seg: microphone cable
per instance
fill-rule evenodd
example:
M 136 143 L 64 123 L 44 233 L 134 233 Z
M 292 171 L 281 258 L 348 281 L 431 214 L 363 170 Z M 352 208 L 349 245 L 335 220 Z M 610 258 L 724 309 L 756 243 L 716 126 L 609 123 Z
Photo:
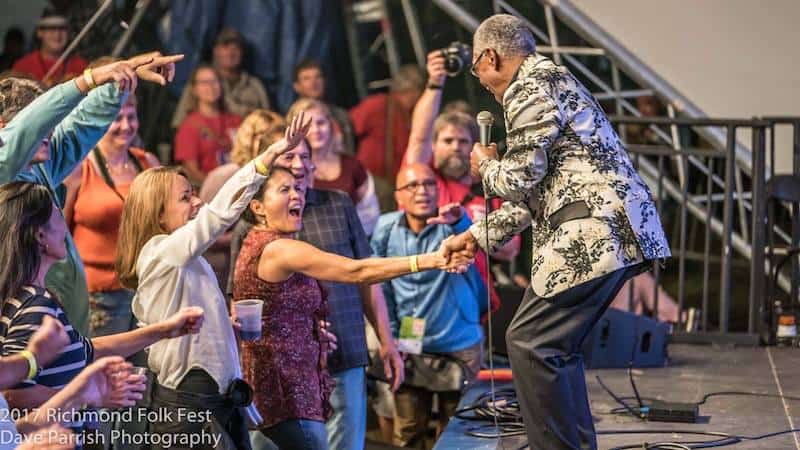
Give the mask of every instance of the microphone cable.
M 490 259 L 489 252 L 488 219 L 491 204 L 485 182 L 482 177 L 481 182 L 483 191 L 485 208 L 483 220 L 484 222 L 485 260 L 486 266 L 486 286 L 488 345 L 488 352 L 490 376 L 490 388 L 491 408 L 495 431 L 499 436 L 500 432 L 496 399 L 495 374 L 494 370 L 493 351 L 493 332 L 491 291 L 492 287 Z M 500 445 L 504 449 L 502 439 L 499 439 Z

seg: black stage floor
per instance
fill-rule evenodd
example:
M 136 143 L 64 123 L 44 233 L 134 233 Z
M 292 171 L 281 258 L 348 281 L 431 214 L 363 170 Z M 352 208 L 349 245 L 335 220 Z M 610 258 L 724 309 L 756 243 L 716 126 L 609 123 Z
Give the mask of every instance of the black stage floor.
M 800 350 L 787 348 L 741 348 L 681 345 L 674 344 L 669 347 L 671 361 L 669 367 L 653 369 L 634 369 L 635 380 L 641 396 L 675 402 L 699 402 L 706 393 L 724 391 L 744 391 L 800 397 Z M 587 383 L 597 430 L 700 430 L 752 436 L 794 428 L 800 428 L 800 402 L 775 398 L 748 396 L 714 396 L 700 407 L 701 423 L 691 424 L 643 422 L 628 416 L 614 415 L 607 413 L 618 405 L 599 385 L 594 376 L 599 375 L 607 386 L 620 396 L 633 396 L 626 370 L 622 369 L 588 370 Z M 468 449 L 495 449 L 516 450 L 525 447 L 526 438 L 483 439 L 466 436 L 463 430 L 475 424 L 454 418 L 435 446 L 435 450 Z M 676 433 L 635 435 L 599 435 L 599 449 L 607 449 L 646 442 L 704 440 L 713 438 Z M 745 441 L 725 448 L 742 449 L 800 450 L 800 433 L 793 433 L 757 441 Z M 475 385 L 465 396 L 464 402 L 469 402 L 488 389 L 488 384 Z

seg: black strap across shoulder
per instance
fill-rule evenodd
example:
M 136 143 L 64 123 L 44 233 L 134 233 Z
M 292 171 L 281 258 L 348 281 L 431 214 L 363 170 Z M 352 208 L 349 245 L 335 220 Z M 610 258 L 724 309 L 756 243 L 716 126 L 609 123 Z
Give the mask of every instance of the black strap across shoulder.
M 106 161 L 98 147 L 94 147 L 93 152 L 101 175 L 106 183 L 117 195 L 124 203 L 124 197 L 119 193 L 107 168 Z M 128 155 L 131 160 L 139 173 L 144 170 L 139 160 L 128 150 Z

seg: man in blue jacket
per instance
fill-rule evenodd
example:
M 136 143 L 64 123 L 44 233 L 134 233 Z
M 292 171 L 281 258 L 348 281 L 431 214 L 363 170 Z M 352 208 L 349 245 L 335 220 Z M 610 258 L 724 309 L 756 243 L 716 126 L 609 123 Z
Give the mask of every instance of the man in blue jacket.
M 85 157 L 105 133 L 127 97 L 135 88 L 139 78 L 165 85 L 174 76 L 174 63 L 181 59 L 183 55 L 163 56 L 155 52 L 87 70 L 83 75 L 51 88 L 46 93 L 32 80 L 9 78 L 0 81 L 0 184 L 16 180 L 35 182 L 47 187 L 56 202 L 60 202 L 59 188 L 62 182 Z M 88 293 L 84 269 L 71 235 L 67 234 L 67 257 L 49 270 L 46 280 L 47 288 L 59 298 L 71 323 L 81 334 L 86 335 L 88 330 Z
M 462 275 L 438 271 L 410 274 L 385 283 L 382 287 L 394 336 L 398 337 L 399 330 L 407 323 L 424 324 L 421 342 L 422 351 L 456 359 L 465 370 L 466 379 L 472 379 L 480 368 L 482 339 L 480 315 L 486 308 L 486 287 L 474 266 Z M 435 176 L 430 167 L 422 164 L 412 164 L 402 168 L 397 177 L 395 198 L 402 211 L 387 213 L 380 217 L 371 241 L 374 255 L 379 257 L 408 256 L 437 250 L 448 236 L 466 231 L 471 225 L 469 218 L 458 204 L 445 205 L 437 211 L 437 184 Z M 394 394 L 395 408 L 393 445 L 402 446 L 418 446 L 426 435 L 434 395 L 438 395 L 442 429 L 456 409 L 461 393 L 457 390 L 434 392 L 430 387 L 416 386 L 405 383 Z

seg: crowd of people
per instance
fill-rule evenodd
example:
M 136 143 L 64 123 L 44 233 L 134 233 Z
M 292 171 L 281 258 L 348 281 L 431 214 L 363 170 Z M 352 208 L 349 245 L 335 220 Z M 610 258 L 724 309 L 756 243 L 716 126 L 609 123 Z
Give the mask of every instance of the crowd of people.
M 261 81 L 242 70 L 243 42 L 236 29 L 223 29 L 213 45 L 212 60 L 195 68 L 173 114 L 175 137 L 171 159 L 163 161 L 143 148 L 135 87 L 142 82 L 169 84 L 181 55 L 164 56 L 156 52 L 128 59 L 104 57 L 88 63 L 74 55 L 51 71 L 68 44 L 67 19 L 48 14 L 36 25 L 41 47 L 17 61 L 0 82 L 0 173 L 5 270 L 0 273 L 2 363 L 8 367 L 2 398 L 13 411 L 59 410 L 57 416 L 32 413 L 2 424 L 21 437 L 9 447 L 46 444 L 58 448 L 108 448 L 111 429 L 166 435 L 200 433 L 213 425 L 229 448 L 359 449 L 364 447 L 367 417 L 367 370 L 371 354 L 380 379 L 375 407 L 389 442 L 406 447 L 424 446 L 432 411 L 437 410 L 441 429 L 458 404 L 460 383 L 438 388 L 412 376 L 411 365 L 425 363 L 397 347 L 401 324 L 407 317 L 426 321 L 418 352 L 463 361 L 462 382 L 476 376 L 483 356 L 481 320 L 489 290 L 497 307 L 498 296 L 485 281 L 486 264 L 472 265 L 474 256 L 444 257 L 443 243 L 486 214 L 482 197 L 471 193 L 472 182 L 463 165 L 477 136 L 475 120 L 463 113 L 438 114 L 445 80 L 441 55 L 432 52 L 426 81 L 416 66 L 404 66 L 387 93 L 370 96 L 350 111 L 325 101 L 325 77 L 318 62 L 306 59 L 296 66 L 294 87 L 299 98 L 284 115 L 272 110 Z M 78 413 L 59 421 L 65 412 L 126 407 L 136 403 L 151 410 L 183 408 L 213 413 L 207 422 L 151 420 L 143 429 L 119 422 L 97 426 Z M 240 324 L 231 305 L 241 299 L 264 299 L 263 338 L 253 341 L 239 339 Z M 494 256 L 512 259 L 520 247 L 517 240 Z M 71 440 L 41 440 L 52 429 Z M 147 367 L 150 380 L 132 367 Z M 367 332 L 378 336 L 370 350 Z
M 0 77 L 0 284 L 1 407 L 21 412 L 17 421 L 0 421 L 18 439 L 3 448 L 127 448 L 109 439 L 109 432 L 124 430 L 156 436 L 213 435 L 220 439 L 193 448 L 363 449 L 366 435 L 368 375 L 379 380 L 373 403 L 384 438 L 396 446 L 422 448 L 429 444 L 432 418 L 439 433 L 456 410 L 462 387 L 477 375 L 484 357 L 483 315 L 500 305 L 484 250 L 496 261 L 512 261 L 520 251 L 520 236 L 493 236 L 491 246 L 480 249 L 463 237 L 487 224 L 487 205 L 508 214 L 508 202 L 484 199 L 470 156 L 478 138 L 478 125 L 462 104 L 442 107 L 447 75 L 441 50 L 429 53 L 425 75 L 415 66 L 402 66 L 387 92 L 370 95 L 349 111 L 325 101 L 325 76 L 318 61 L 302 60 L 293 71 L 297 99 L 285 113 L 273 111 L 262 81 L 243 70 L 244 41 L 236 29 L 223 29 L 213 44 L 211 61 L 195 66 L 173 116 L 174 140 L 171 157 L 163 161 L 142 147 L 135 91 L 139 83 L 169 84 L 183 55 L 144 54 L 127 59 L 101 58 L 88 64 L 75 55 L 61 60 L 68 38 L 67 18 L 48 14 L 37 25 L 40 48 L 22 58 Z M 166 413 L 137 427 L 119 421 L 98 428 L 83 414 L 93 409 L 114 410 L 132 406 Z M 245 340 L 235 304 L 262 299 L 261 337 Z M 207 412 L 202 420 L 173 420 L 181 411 Z M 491 189 L 502 194 L 512 188 L 501 184 Z M 453 371 L 429 370 L 449 365 Z

